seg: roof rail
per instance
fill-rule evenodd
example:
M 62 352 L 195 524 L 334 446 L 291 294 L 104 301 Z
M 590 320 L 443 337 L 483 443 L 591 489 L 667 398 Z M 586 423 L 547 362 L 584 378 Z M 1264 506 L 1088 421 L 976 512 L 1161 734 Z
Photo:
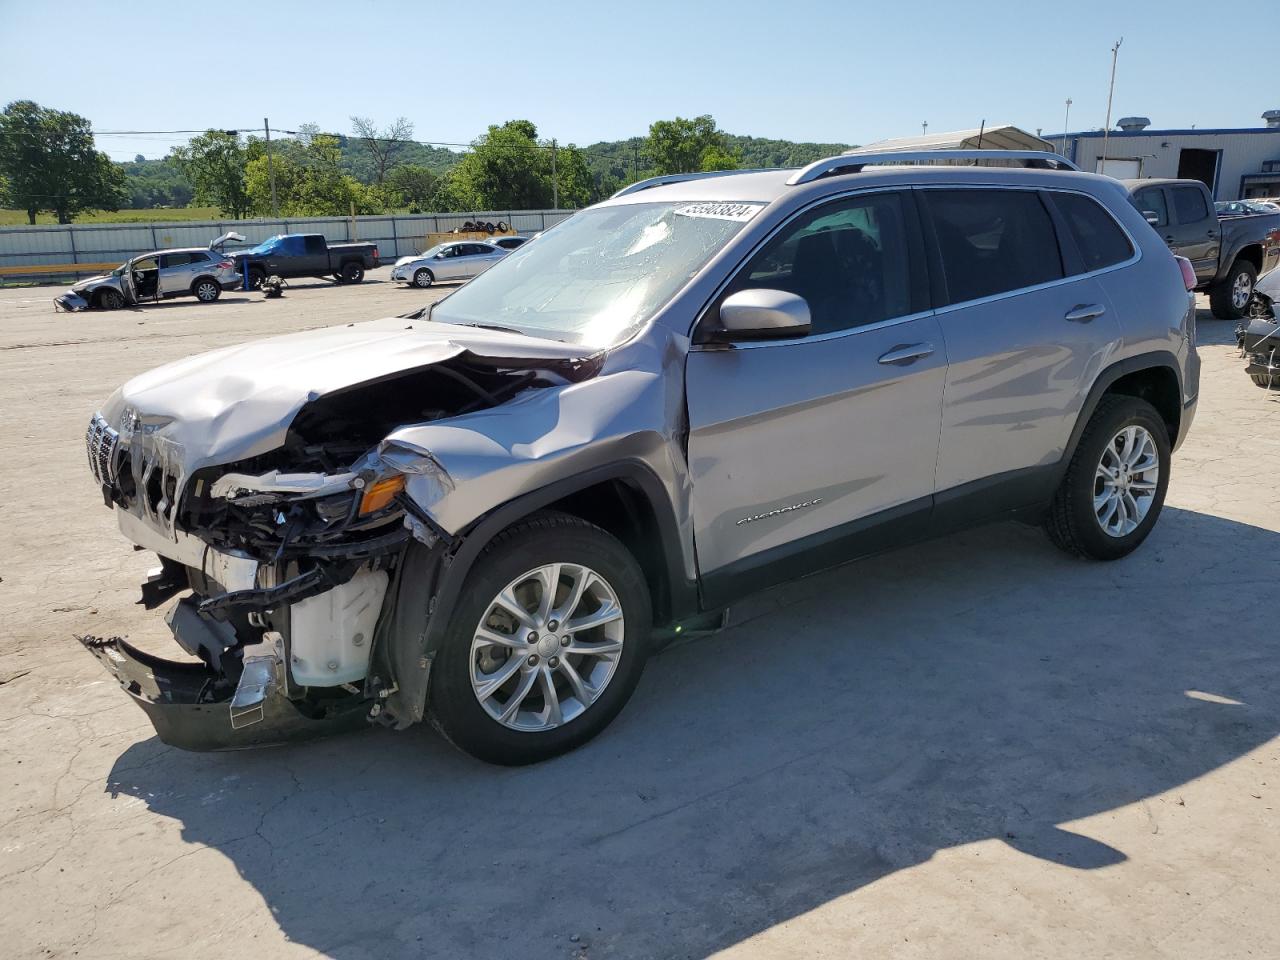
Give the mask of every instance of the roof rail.
M 861 172 L 865 166 L 879 164 L 894 164 L 936 161 L 973 160 L 1022 160 L 1025 166 L 1077 171 L 1078 167 L 1061 155 L 1045 151 L 964 149 L 960 150 L 930 150 L 853 153 L 830 157 L 816 161 L 798 171 L 786 181 L 789 186 L 805 184 L 827 176 Z
M 693 180 L 752 173 L 770 172 L 781 168 L 757 168 L 755 169 L 740 169 L 672 174 L 657 176 L 638 181 L 623 188 L 609 198 L 614 199 L 655 187 L 675 183 Z

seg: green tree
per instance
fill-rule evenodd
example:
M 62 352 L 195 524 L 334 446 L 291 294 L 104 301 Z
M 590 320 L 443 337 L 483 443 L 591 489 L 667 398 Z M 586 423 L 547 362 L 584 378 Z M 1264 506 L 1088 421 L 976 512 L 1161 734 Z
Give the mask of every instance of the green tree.
M 556 177 L 559 190 L 559 205 L 563 208 L 576 208 L 590 205 L 596 199 L 597 185 L 583 152 L 574 145 L 569 145 L 558 150 L 556 160 Z
M 335 136 L 308 131 L 304 141 L 281 142 L 279 150 L 274 140 L 272 157 L 280 212 L 285 217 L 310 216 L 348 216 L 353 210 L 357 214 L 383 213 L 386 203 L 379 188 L 363 185 L 344 172 L 339 139 Z M 264 142 L 255 140 L 246 149 L 249 156 L 245 173 L 245 185 L 249 211 L 259 215 L 271 215 L 270 170 Z
M 644 144 L 644 154 L 656 174 L 661 175 L 738 168 L 740 158 L 731 148 L 724 132 L 718 129 L 714 120 L 709 114 L 692 119 L 677 117 L 671 120 L 657 121 L 650 125 L 649 135 Z
M 391 169 L 386 178 L 385 185 L 388 194 L 396 206 L 409 208 L 411 212 L 422 212 L 430 210 L 440 183 L 440 177 L 424 166 L 413 164 L 401 164 Z
M 105 154 L 96 150 L 89 120 L 75 114 L 43 107 L 32 101 L 14 101 L 0 115 L 0 174 L 7 182 L 8 201 L 26 211 L 29 223 L 34 224 L 39 211 L 49 211 L 55 214 L 59 223 L 70 223 L 77 213 L 94 209 L 117 210 L 124 201 L 124 174 Z
M 196 199 L 200 202 L 218 206 L 223 213 L 240 220 L 248 213 L 248 198 L 245 181 L 248 158 L 246 147 L 235 132 L 210 130 L 191 139 L 186 147 L 173 148 L 171 155 L 194 190 Z
M 528 120 L 514 120 L 500 125 L 491 125 L 486 133 L 473 142 L 473 147 L 449 173 L 450 197 L 457 203 L 456 209 L 536 209 L 550 204 L 551 196 L 549 152 L 538 143 L 536 126 Z

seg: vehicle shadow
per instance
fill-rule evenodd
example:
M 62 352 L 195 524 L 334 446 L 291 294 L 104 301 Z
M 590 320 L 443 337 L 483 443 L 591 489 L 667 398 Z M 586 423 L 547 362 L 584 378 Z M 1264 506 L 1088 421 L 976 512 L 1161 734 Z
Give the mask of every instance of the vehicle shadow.
M 1060 825 L 1151 797 L 1208 773 L 1280 734 L 1280 660 L 1265 605 L 1241 603 L 1280 574 L 1280 533 L 1171 507 L 1140 553 L 1118 564 L 1086 564 L 1061 556 L 1032 528 L 1002 525 L 876 558 L 753 598 L 732 628 L 654 658 L 632 703 L 609 732 L 576 753 L 532 768 L 503 769 L 472 762 L 422 727 L 400 734 L 377 731 L 287 749 L 223 755 L 182 754 L 149 741 L 131 747 L 114 765 L 107 788 L 179 823 L 185 841 L 217 848 L 259 892 L 287 937 L 332 957 L 702 957 L 957 845 L 995 839 L 1065 870 L 1091 870 L 1125 861 L 1127 853 Z M 137 884 L 130 898 L 152 895 Z

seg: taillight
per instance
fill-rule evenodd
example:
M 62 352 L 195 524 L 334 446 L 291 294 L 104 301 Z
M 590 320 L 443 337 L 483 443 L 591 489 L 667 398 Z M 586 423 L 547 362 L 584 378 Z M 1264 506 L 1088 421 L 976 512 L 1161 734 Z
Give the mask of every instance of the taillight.
M 1189 259 L 1181 256 L 1175 256 L 1175 260 L 1179 266 L 1185 286 L 1188 291 L 1194 290 L 1197 285 L 1197 280 L 1194 269 Z
M 229 260 L 223 260 L 218 265 L 220 269 L 232 269 L 234 265 L 233 261 Z
M 375 246 L 373 253 L 373 259 L 380 259 L 379 249 Z

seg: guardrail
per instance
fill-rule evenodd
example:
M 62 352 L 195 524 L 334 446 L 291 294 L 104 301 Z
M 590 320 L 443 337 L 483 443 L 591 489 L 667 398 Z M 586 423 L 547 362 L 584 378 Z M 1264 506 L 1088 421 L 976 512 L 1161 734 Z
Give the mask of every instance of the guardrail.
M 384 262 L 422 251 L 432 235 L 452 233 L 468 221 L 505 222 L 516 232 L 526 235 L 544 230 L 573 214 L 573 210 L 502 210 L 455 213 L 401 214 L 377 216 L 156 222 L 152 224 L 78 224 L 0 228 L 0 283 L 14 281 L 48 282 L 58 278 L 94 275 L 114 268 L 130 258 L 156 250 L 206 246 L 220 234 L 233 230 L 245 236 L 249 246 L 281 233 L 321 233 L 332 243 L 357 241 L 377 243 Z

